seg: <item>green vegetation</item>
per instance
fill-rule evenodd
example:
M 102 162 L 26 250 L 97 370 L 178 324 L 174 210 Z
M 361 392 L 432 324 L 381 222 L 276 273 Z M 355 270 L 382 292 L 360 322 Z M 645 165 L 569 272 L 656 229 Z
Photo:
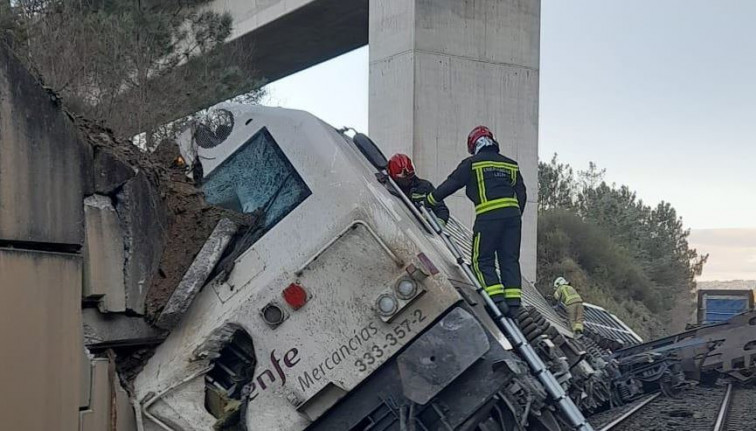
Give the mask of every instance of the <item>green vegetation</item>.
M 692 307 L 691 294 L 695 287 L 694 276 L 700 272 L 707 258 L 689 247 L 687 239 L 689 233 L 671 205 L 663 201 L 654 207 L 645 205 L 628 186 L 609 185 L 603 180 L 604 172 L 591 163 L 587 170 L 575 173 L 569 165 L 560 163 L 555 155 L 549 163 L 539 162 L 539 200 L 538 259 L 539 289 L 547 295 L 553 291 L 551 283 L 554 278 L 561 275 L 567 278 L 579 291 L 586 301 L 609 309 L 639 332 L 644 338 L 659 336 L 682 328 L 686 322 Z
M 162 126 L 182 116 L 206 107 L 207 100 L 219 101 L 247 92 L 246 101 L 255 101 L 260 98 L 262 81 L 257 78 L 251 63 L 251 48 L 237 43 L 225 44 L 231 33 L 232 18 L 226 13 L 218 13 L 204 7 L 209 0 L 134 1 L 129 0 L 0 0 L 0 37 L 25 64 L 40 77 L 44 85 L 62 98 L 67 109 L 109 127 L 122 137 L 130 137 L 141 132 L 149 132 L 146 139 L 154 145 L 164 138 L 172 137 L 183 122 Z

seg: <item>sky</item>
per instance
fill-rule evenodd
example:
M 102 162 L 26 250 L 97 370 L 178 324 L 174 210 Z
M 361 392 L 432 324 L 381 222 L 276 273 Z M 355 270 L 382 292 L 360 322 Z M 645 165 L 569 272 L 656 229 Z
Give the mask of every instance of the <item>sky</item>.
M 702 276 L 697 279 L 701 281 L 726 280 L 756 280 L 756 229 L 697 229 L 692 231 L 689 240 L 696 248 L 709 253 L 709 259 L 705 265 Z
M 606 181 L 630 185 L 646 203 L 671 202 L 687 227 L 705 234 L 691 236 L 691 242 L 704 252 L 706 247 L 719 251 L 710 257 L 710 267 L 720 259 L 725 268 L 714 272 L 708 267 L 703 275 L 736 278 L 736 274 L 756 276 L 751 268 L 756 267 L 756 179 L 752 178 L 756 161 L 756 25 L 756 0 L 640 0 L 628 1 L 586 0 L 542 0 L 539 126 L 539 157 L 547 161 L 556 152 L 561 160 L 581 170 L 592 160 L 607 171 Z M 268 85 L 267 104 L 307 110 L 336 127 L 348 125 L 367 132 L 368 50 L 364 47 Z M 731 256 L 726 254 L 733 231 L 752 239 L 749 246 Z

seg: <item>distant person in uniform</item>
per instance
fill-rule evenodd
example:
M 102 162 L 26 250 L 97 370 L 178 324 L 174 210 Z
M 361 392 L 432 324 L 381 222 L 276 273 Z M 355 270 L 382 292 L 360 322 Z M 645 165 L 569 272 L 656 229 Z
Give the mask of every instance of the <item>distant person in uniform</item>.
M 418 177 L 415 172 L 415 169 L 410 158 L 406 154 L 397 153 L 390 158 L 387 168 L 390 176 L 399 187 L 404 194 L 413 202 L 424 202 L 428 194 L 434 190 L 433 184 L 427 180 Z M 441 202 L 431 209 L 443 226 L 448 222 L 449 216 L 449 210 L 443 202 Z
M 472 265 L 475 276 L 502 313 L 508 316 L 515 316 L 521 304 L 521 276 L 519 259 L 521 239 L 521 218 L 527 199 L 525 186 L 517 162 L 500 154 L 500 148 L 491 131 L 486 126 L 477 126 L 468 134 L 467 149 L 471 157 L 465 158 L 441 185 L 427 197 L 426 203 L 433 209 L 445 198 L 465 186 L 466 194 L 475 206 L 475 221 L 473 226 Z M 501 276 L 496 270 L 497 259 Z
M 570 285 L 566 279 L 562 277 L 557 277 L 553 284 L 555 289 L 553 297 L 558 303 L 562 303 L 565 307 L 567 311 L 568 319 L 570 325 L 573 332 L 578 336 L 582 335 L 584 328 L 584 309 L 582 297 L 577 292 L 575 288 Z

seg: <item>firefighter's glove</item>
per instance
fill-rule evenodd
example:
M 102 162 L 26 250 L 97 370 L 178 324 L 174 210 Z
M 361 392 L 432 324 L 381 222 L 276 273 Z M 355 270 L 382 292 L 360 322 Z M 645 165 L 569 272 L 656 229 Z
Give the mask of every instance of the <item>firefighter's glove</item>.
M 438 222 L 441 228 L 445 228 L 446 227 L 446 223 L 445 221 L 441 219 L 437 219 Z

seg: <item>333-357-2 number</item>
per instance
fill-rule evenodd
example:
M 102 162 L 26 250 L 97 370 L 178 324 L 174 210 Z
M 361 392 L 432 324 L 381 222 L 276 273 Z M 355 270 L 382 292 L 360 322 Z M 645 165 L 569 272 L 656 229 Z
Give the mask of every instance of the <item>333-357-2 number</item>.
M 369 366 L 385 356 L 385 350 L 389 347 L 397 345 L 403 339 L 413 332 L 413 326 L 427 319 L 418 308 L 413 312 L 412 319 L 408 318 L 399 322 L 393 327 L 391 332 L 386 333 L 384 339 L 384 345 L 374 344 L 359 358 L 355 360 L 354 364 L 360 372 L 367 370 Z

